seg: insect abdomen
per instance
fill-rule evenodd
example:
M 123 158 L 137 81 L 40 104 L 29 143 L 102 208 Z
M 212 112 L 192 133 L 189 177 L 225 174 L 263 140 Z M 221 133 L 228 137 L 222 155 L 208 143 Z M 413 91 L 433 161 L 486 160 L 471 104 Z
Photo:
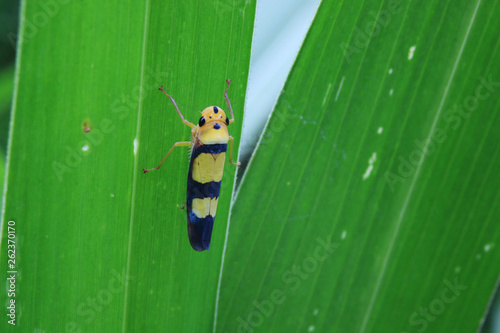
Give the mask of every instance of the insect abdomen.
M 197 141 L 192 149 L 188 177 L 186 206 L 187 210 L 188 232 L 191 245 L 196 251 L 203 251 L 209 249 L 214 220 L 216 212 L 226 152 L 227 148 L 227 144 L 216 144 L 204 145 Z

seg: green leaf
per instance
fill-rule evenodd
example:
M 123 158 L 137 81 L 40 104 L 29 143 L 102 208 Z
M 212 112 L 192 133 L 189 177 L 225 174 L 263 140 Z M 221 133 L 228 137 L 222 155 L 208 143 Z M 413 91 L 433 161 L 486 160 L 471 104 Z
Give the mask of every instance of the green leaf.
M 228 129 L 235 138 L 237 151 L 241 130 L 255 7 L 255 1 L 221 1 L 215 2 L 181 1 L 114 1 L 102 2 L 76 1 L 26 1 L 22 3 L 12 127 L 10 133 L 7 182 L 1 245 L 2 281 L 12 274 L 7 272 L 15 269 L 15 296 L 8 295 L 4 287 L 0 293 L 6 307 L 11 298 L 16 306 L 16 329 L 26 331 L 65 332 L 167 332 L 212 331 L 216 292 L 235 170 L 229 164 L 223 183 L 210 252 L 198 253 L 192 250 L 187 237 L 185 212 L 178 209 L 185 199 L 188 158 L 187 149 L 176 149 L 160 170 L 144 175 L 142 169 L 156 166 L 174 142 L 189 139 L 190 129 L 181 122 L 170 101 L 158 89 L 161 84 L 176 99 L 186 119 L 196 122 L 202 109 L 210 105 L 219 105 L 225 109 L 223 94 L 228 77 L 232 82 L 229 93 L 237 121 Z M 15 221 L 16 258 L 15 267 L 7 269 L 8 221 Z M 9 326 L 5 313 L 0 325 L 2 332 Z
M 500 82 L 498 1 L 450 2 L 436 1 L 372 1 L 335 2 L 323 1 L 240 187 L 232 212 L 220 291 L 217 332 L 229 332 L 476 332 L 484 317 L 499 276 L 500 244 L 499 150 L 500 134 Z

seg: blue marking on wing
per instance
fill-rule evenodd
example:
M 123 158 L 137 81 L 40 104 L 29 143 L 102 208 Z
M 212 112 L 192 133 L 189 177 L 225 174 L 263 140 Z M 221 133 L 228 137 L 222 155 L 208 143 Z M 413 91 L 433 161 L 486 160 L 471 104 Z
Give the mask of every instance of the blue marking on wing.
M 208 198 L 218 198 L 220 192 L 221 182 L 213 182 L 203 183 L 203 184 L 193 180 L 191 177 L 188 177 L 187 192 L 187 201 L 191 201 L 196 198 L 201 199 Z
M 207 145 L 200 145 L 196 147 L 193 148 L 191 155 L 191 161 L 192 161 L 201 154 L 204 153 L 213 154 L 217 154 L 228 151 L 227 150 L 227 144 L 211 144 Z
M 190 243 L 193 249 L 199 251 L 209 250 L 214 221 L 214 217 L 209 215 L 204 218 L 198 218 L 189 208 L 188 213 L 188 232 Z

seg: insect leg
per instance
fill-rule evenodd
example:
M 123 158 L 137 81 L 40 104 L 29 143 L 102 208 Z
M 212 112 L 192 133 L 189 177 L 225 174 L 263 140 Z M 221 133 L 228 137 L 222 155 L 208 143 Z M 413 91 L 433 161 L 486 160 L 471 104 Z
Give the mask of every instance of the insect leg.
M 180 209 L 184 209 L 186 205 L 187 201 L 187 199 L 180 208 L 179 206 Z
M 166 92 L 163 88 L 163 86 L 162 86 L 158 89 L 161 91 L 170 99 L 177 111 L 183 123 L 192 128 L 195 128 L 196 126 L 190 122 L 184 119 L 184 118 L 175 101 L 170 95 L 166 93 Z
M 234 121 L 234 116 L 232 108 L 227 94 L 228 89 L 231 81 L 228 79 L 225 81 L 227 82 L 227 86 L 225 91 L 224 93 L 224 97 L 228 106 L 231 115 L 231 119 L 229 119 L 229 124 L 233 123 Z
M 241 162 L 233 162 L 232 158 L 233 156 L 233 142 L 234 140 L 232 136 L 229 136 L 230 144 L 230 153 L 229 162 L 234 165 L 239 166 L 237 167 L 241 166 Z
M 182 146 L 190 146 L 192 142 L 186 141 L 182 142 L 177 142 L 172 146 L 163 159 L 160 163 L 156 168 L 148 169 L 144 169 L 143 167 L 143 172 L 146 173 L 150 171 L 156 170 L 160 168 L 166 159 L 173 150 L 174 148 Z

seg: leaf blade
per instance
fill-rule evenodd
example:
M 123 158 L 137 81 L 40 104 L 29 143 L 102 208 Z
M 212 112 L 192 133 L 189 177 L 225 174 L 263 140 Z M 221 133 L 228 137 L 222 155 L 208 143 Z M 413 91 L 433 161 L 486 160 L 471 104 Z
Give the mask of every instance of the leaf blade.
M 490 185 L 478 194 L 478 201 L 498 202 L 494 189 L 500 180 L 489 171 L 482 179 L 483 170 L 491 170 L 497 157 L 496 134 L 491 130 L 498 122 L 498 91 L 492 92 L 487 99 L 482 99 L 471 117 L 460 117 L 460 131 L 456 127 L 454 104 L 464 104 L 481 84 L 480 75 L 490 74 L 498 78 L 499 68 L 493 61 L 497 53 L 498 39 L 490 34 L 495 24 L 491 18 L 499 5 L 480 1 L 453 9 L 450 3 L 430 2 L 425 5 L 413 3 L 400 4 L 400 10 L 391 14 L 388 2 L 361 2 L 353 4 L 322 3 L 238 193 L 231 219 L 241 222 L 231 226 L 221 292 L 220 330 L 254 329 L 272 331 L 276 329 L 361 332 L 420 329 L 423 324 L 418 308 L 440 301 L 440 293 L 454 283 L 468 286 L 436 316 L 439 320 L 425 320 L 425 329 L 438 332 L 458 329 L 476 332 L 499 274 L 492 264 L 499 254 L 483 250 L 491 247 L 500 232 L 494 223 L 465 214 L 466 195 L 477 181 Z M 435 149 L 422 161 L 415 157 L 428 138 L 435 141 Z M 335 250 L 324 262 L 314 258 L 329 238 Z M 449 166 L 468 166 L 468 156 L 473 156 L 477 167 L 457 172 Z M 389 24 L 377 27 L 367 23 L 390 13 Z M 460 304 L 476 304 L 474 312 L 462 312 Z M 390 172 L 401 181 L 387 184 L 386 173 Z M 483 207 L 487 216 L 498 216 L 498 209 Z M 452 213 L 457 222 L 452 225 L 440 209 Z M 484 288 L 479 286 L 476 269 L 480 270 Z M 466 240 L 474 243 L 473 249 L 463 249 Z M 407 286 L 417 284 L 421 289 L 413 293 Z M 482 142 L 481 151 L 470 145 L 476 141 Z M 481 122 L 491 124 L 486 132 L 482 132 Z M 435 182 L 444 195 L 432 190 Z M 330 25 L 332 13 L 340 19 Z M 436 135 L 438 127 L 448 136 Z M 464 22 L 457 30 L 455 21 Z M 455 239 L 463 240 L 456 249 Z M 484 229 L 475 226 L 480 220 Z M 470 181 L 460 183 L 461 176 Z M 463 142 L 456 149 L 454 142 Z M 455 164 L 447 164 L 449 157 Z

